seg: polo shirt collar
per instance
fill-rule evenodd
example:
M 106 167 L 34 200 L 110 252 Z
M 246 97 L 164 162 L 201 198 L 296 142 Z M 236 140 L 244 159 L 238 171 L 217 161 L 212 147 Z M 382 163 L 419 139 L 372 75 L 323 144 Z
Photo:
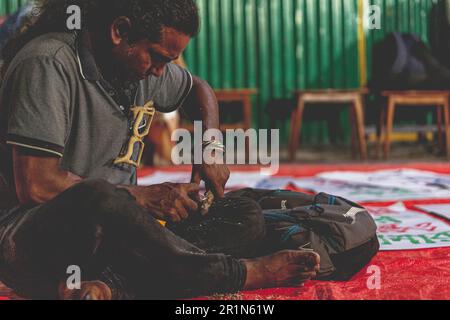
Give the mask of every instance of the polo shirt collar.
M 100 81 L 102 77 L 99 69 L 94 58 L 94 57 L 89 48 L 89 36 L 88 32 L 77 32 L 77 38 L 75 48 L 76 46 L 76 51 L 77 61 L 79 66 L 80 72 L 83 78 L 83 79 L 91 81 Z

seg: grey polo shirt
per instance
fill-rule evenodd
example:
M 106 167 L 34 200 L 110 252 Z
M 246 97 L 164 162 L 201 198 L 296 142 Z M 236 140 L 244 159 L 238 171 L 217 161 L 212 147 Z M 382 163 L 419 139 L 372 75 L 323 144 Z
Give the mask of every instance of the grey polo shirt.
M 188 95 L 192 87 L 192 76 L 184 69 L 173 64 L 167 65 L 164 75 L 158 78 L 151 76 L 144 80 L 130 85 L 124 92 L 119 93 L 103 79 L 92 55 L 84 44 L 84 36 L 73 33 L 50 33 L 35 39 L 26 45 L 13 60 L 8 69 L 0 90 L 0 134 L 3 152 L 0 156 L 9 160 L 2 167 L 3 174 L 10 183 L 12 179 L 12 169 L 10 157 L 11 146 L 15 145 L 44 152 L 61 158 L 61 167 L 83 178 L 102 178 L 114 184 L 136 184 L 136 168 L 131 165 L 114 163 L 131 137 L 134 118 L 130 111 L 130 105 L 142 106 L 151 100 L 159 112 L 170 112 L 176 110 Z

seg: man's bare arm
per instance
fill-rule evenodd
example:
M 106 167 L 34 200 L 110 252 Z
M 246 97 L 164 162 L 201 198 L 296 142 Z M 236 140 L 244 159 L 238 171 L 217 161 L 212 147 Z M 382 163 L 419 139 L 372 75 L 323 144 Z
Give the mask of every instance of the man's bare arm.
M 61 169 L 59 158 L 42 154 L 31 153 L 27 150 L 21 148 L 15 147 L 13 151 L 13 158 L 16 189 L 17 195 L 21 204 L 43 204 L 53 199 L 61 193 L 83 180 L 82 178 L 70 172 Z M 178 222 L 187 218 L 190 212 L 198 211 L 199 191 L 198 186 L 193 184 L 173 184 L 168 183 L 149 187 L 129 186 L 117 186 L 127 190 L 136 200 L 139 205 L 145 209 L 156 218 L 168 221 Z
M 182 108 L 188 117 L 192 120 L 201 120 L 203 125 L 203 130 L 214 129 L 219 129 L 220 125 L 219 120 L 219 108 L 217 99 L 213 90 L 208 83 L 196 77 L 193 77 L 193 87 Z M 230 176 L 230 172 L 227 166 L 222 164 L 204 165 L 194 165 L 193 168 L 191 182 L 198 184 L 200 184 L 201 179 L 205 181 L 207 189 L 213 192 L 216 198 L 220 198 L 224 197 L 225 186 Z
M 52 156 L 38 155 L 27 150 L 18 147 L 14 147 L 13 152 L 13 162 L 16 190 L 18 198 L 21 204 L 41 204 L 51 200 L 64 191 L 83 180 L 81 178 L 69 172 L 62 170 L 60 166 L 60 159 Z
M 193 76 L 193 88 L 183 104 L 182 109 L 191 121 L 201 120 L 203 123 L 203 130 L 212 129 L 218 129 L 220 124 L 219 121 L 219 108 L 217 99 L 213 90 L 207 82 L 197 77 Z

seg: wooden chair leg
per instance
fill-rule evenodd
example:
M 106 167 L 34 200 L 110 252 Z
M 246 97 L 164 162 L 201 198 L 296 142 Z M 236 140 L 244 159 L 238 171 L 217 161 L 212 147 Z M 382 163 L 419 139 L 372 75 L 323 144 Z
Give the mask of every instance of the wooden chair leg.
M 362 98 L 360 98 L 355 101 L 354 107 L 356 119 L 357 132 L 357 136 L 359 141 L 359 147 L 361 159 L 365 161 L 368 159 L 367 144 L 365 136 L 365 125 L 364 110 L 363 105 Z
M 439 105 L 438 107 L 437 105 L 437 120 L 438 134 L 437 132 L 438 138 L 438 145 L 441 150 L 444 150 L 443 140 L 442 137 L 443 139 L 442 133 L 443 135 L 442 124 L 442 115 L 444 106 Z
M 450 161 L 450 120 L 449 116 L 450 110 L 449 102 L 447 101 L 444 105 L 444 117 L 445 129 L 446 149 L 447 153 L 447 157 Z
M 252 107 L 251 98 L 250 96 L 246 96 L 242 101 L 244 122 L 244 126 L 246 131 L 252 128 Z M 255 150 L 250 150 L 250 144 L 248 140 L 249 139 L 246 139 L 245 146 L 245 163 L 249 165 L 251 153 Z
M 297 106 L 292 116 L 291 123 L 291 130 L 289 146 L 289 152 L 290 160 L 293 161 L 295 160 L 296 153 L 298 149 L 301 134 L 303 115 L 305 107 L 305 104 L 301 98 L 299 98 Z
M 252 126 L 252 105 L 251 98 L 250 96 L 246 96 L 243 100 L 243 109 L 244 123 L 246 130 L 251 128 Z
M 350 117 L 351 140 L 351 145 L 352 159 L 356 159 L 357 157 L 357 151 L 356 149 L 359 142 L 358 143 L 358 139 L 357 130 L 358 130 L 356 114 L 355 111 L 353 103 L 350 107 L 349 111 Z
M 391 139 L 393 130 L 395 111 L 396 103 L 390 97 L 389 99 L 387 111 L 386 130 L 385 134 L 384 153 L 384 159 L 386 160 L 389 158 L 391 145 Z
M 377 131 L 376 133 L 377 135 L 376 140 L 377 138 L 376 145 L 376 157 L 379 159 L 381 157 L 383 146 L 383 136 L 385 133 L 386 112 L 386 108 L 383 104 L 380 108 L 380 116 L 379 121 L 377 125 Z

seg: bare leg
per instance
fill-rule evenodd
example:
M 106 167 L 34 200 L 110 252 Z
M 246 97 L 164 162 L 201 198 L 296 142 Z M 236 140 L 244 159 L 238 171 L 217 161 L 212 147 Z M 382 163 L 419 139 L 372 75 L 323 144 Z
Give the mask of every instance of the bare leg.
M 241 260 L 244 264 L 247 270 L 247 274 L 245 284 L 243 290 L 253 290 L 266 288 L 294 286 L 301 284 L 315 277 L 320 268 L 320 259 L 319 255 L 313 252 L 293 251 L 282 251 L 269 256 L 250 260 Z M 60 299 L 65 300 L 113 300 L 112 290 L 104 283 L 97 280 L 92 282 L 83 282 L 80 290 L 68 290 L 65 283 L 61 283 L 59 291 Z

